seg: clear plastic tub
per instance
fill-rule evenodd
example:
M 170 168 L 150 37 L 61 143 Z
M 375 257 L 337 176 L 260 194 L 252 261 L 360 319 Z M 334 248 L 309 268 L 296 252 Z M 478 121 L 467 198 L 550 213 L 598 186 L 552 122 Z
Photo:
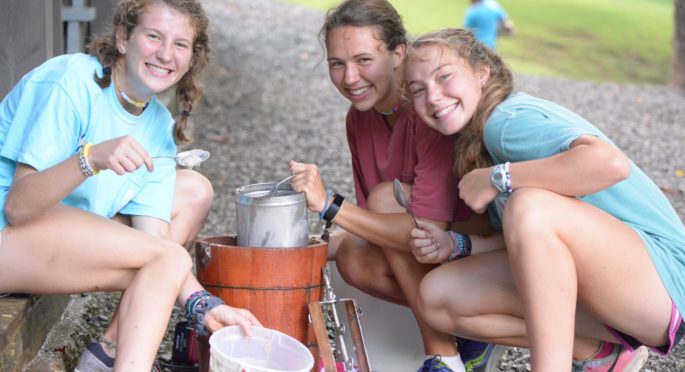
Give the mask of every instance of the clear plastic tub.
M 313 356 L 307 347 L 297 340 L 281 332 L 267 328 L 253 327 L 251 336 L 245 336 L 239 326 L 229 326 L 221 329 L 213 333 L 209 339 L 210 347 L 210 372 L 229 372 L 234 371 L 243 372 L 306 372 L 311 370 L 314 364 Z

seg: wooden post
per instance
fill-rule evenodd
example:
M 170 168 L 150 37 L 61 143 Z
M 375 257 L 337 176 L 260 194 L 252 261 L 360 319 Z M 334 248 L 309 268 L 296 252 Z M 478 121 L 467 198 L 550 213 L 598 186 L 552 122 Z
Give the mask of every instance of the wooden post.
M 93 21 L 96 17 L 96 10 L 94 7 L 86 6 L 85 0 L 72 0 L 72 6 L 62 8 L 62 19 L 67 23 L 66 38 L 66 53 L 76 53 L 82 51 L 85 38 L 85 23 Z

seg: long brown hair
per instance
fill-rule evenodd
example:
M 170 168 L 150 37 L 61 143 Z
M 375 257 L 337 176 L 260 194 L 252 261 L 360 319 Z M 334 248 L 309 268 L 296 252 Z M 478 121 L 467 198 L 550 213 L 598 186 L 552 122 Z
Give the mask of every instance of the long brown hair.
M 199 1 L 195 0 L 119 0 L 114 7 L 111 28 L 94 38 L 86 48 L 89 54 L 96 56 L 104 67 L 103 75 L 101 79 L 95 74 L 94 79 L 102 89 L 111 85 L 111 72 L 114 65 L 121 56 L 116 47 L 116 34 L 118 30 L 124 30 L 127 38 L 137 25 L 139 16 L 147 7 L 156 2 L 165 4 L 188 16 L 191 20 L 195 29 L 195 36 L 193 43 L 192 56 L 189 71 L 185 73 L 176 85 L 177 109 L 179 114 L 175 119 L 174 138 L 177 144 L 190 141 L 184 132 L 188 124 L 188 116 L 192 110 L 194 105 L 202 97 L 202 90 L 198 82 L 200 73 L 208 63 L 210 50 L 209 46 L 208 27 L 209 21 Z
M 426 34 L 420 37 L 411 44 L 407 51 L 407 60 L 411 56 L 416 57 L 416 51 L 422 47 L 431 46 L 437 46 L 448 52 L 452 52 L 457 56 L 464 59 L 473 70 L 488 65 L 491 73 L 483 87 L 483 93 L 474 115 L 461 132 L 455 143 L 455 156 L 454 171 L 460 178 L 473 169 L 489 167 L 492 163 L 483 140 L 483 132 L 485 124 L 495 107 L 507 98 L 513 90 L 513 76 L 511 71 L 497 54 L 482 43 L 477 41 L 471 31 L 463 29 L 443 29 Z
M 329 10 L 326 14 L 324 23 L 319 33 L 319 40 L 325 48 L 326 39 L 330 31 L 338 27 L 347 26 L 361 27 L 370 26 L 374 27 L 376 31 L 376 35 L 384 44 L 388 51 L 394 51 L 397 46 L 407 44 L 408 40 L 406 31 L 403 25 L 401 17 L 393 6 L 386 0 L 346 0 L 341 2 L 338 6 Z

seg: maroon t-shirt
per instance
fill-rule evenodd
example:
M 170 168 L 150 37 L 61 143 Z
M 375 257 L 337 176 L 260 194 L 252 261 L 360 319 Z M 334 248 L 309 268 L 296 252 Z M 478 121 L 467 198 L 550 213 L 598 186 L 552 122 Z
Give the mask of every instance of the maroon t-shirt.
M 418 216 L 438 221 L 464 221 L 470 216 L 471 211 L 458 196 L 458 180 L 452 171 L 455 136 L 446 136 L 429 127 L 410 109 L 406 108 L 402 111 L 392 130 L 387 125 L 382 115 L 374 110 L 361 111 L 350 106 L 346 121 L 348 144 L 351 152 L 357 205 L 366 209 L 366 200 L 370 192 L 377 184 L 397 178 L 413 187 L 410 202 L 410 209 Z

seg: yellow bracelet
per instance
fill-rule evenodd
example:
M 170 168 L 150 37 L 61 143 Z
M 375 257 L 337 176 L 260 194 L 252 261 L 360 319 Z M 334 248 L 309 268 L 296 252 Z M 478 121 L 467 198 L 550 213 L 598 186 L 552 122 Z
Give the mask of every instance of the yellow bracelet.
M 93 168 L 88 161 L 88 153 L 93 144 L 87 143 L 82 146 L 80 153 L 79 154 L 79 162 L 80 168 L 82 173 L 88 177 L 93 176 L 99 173 L 99 170 Z

